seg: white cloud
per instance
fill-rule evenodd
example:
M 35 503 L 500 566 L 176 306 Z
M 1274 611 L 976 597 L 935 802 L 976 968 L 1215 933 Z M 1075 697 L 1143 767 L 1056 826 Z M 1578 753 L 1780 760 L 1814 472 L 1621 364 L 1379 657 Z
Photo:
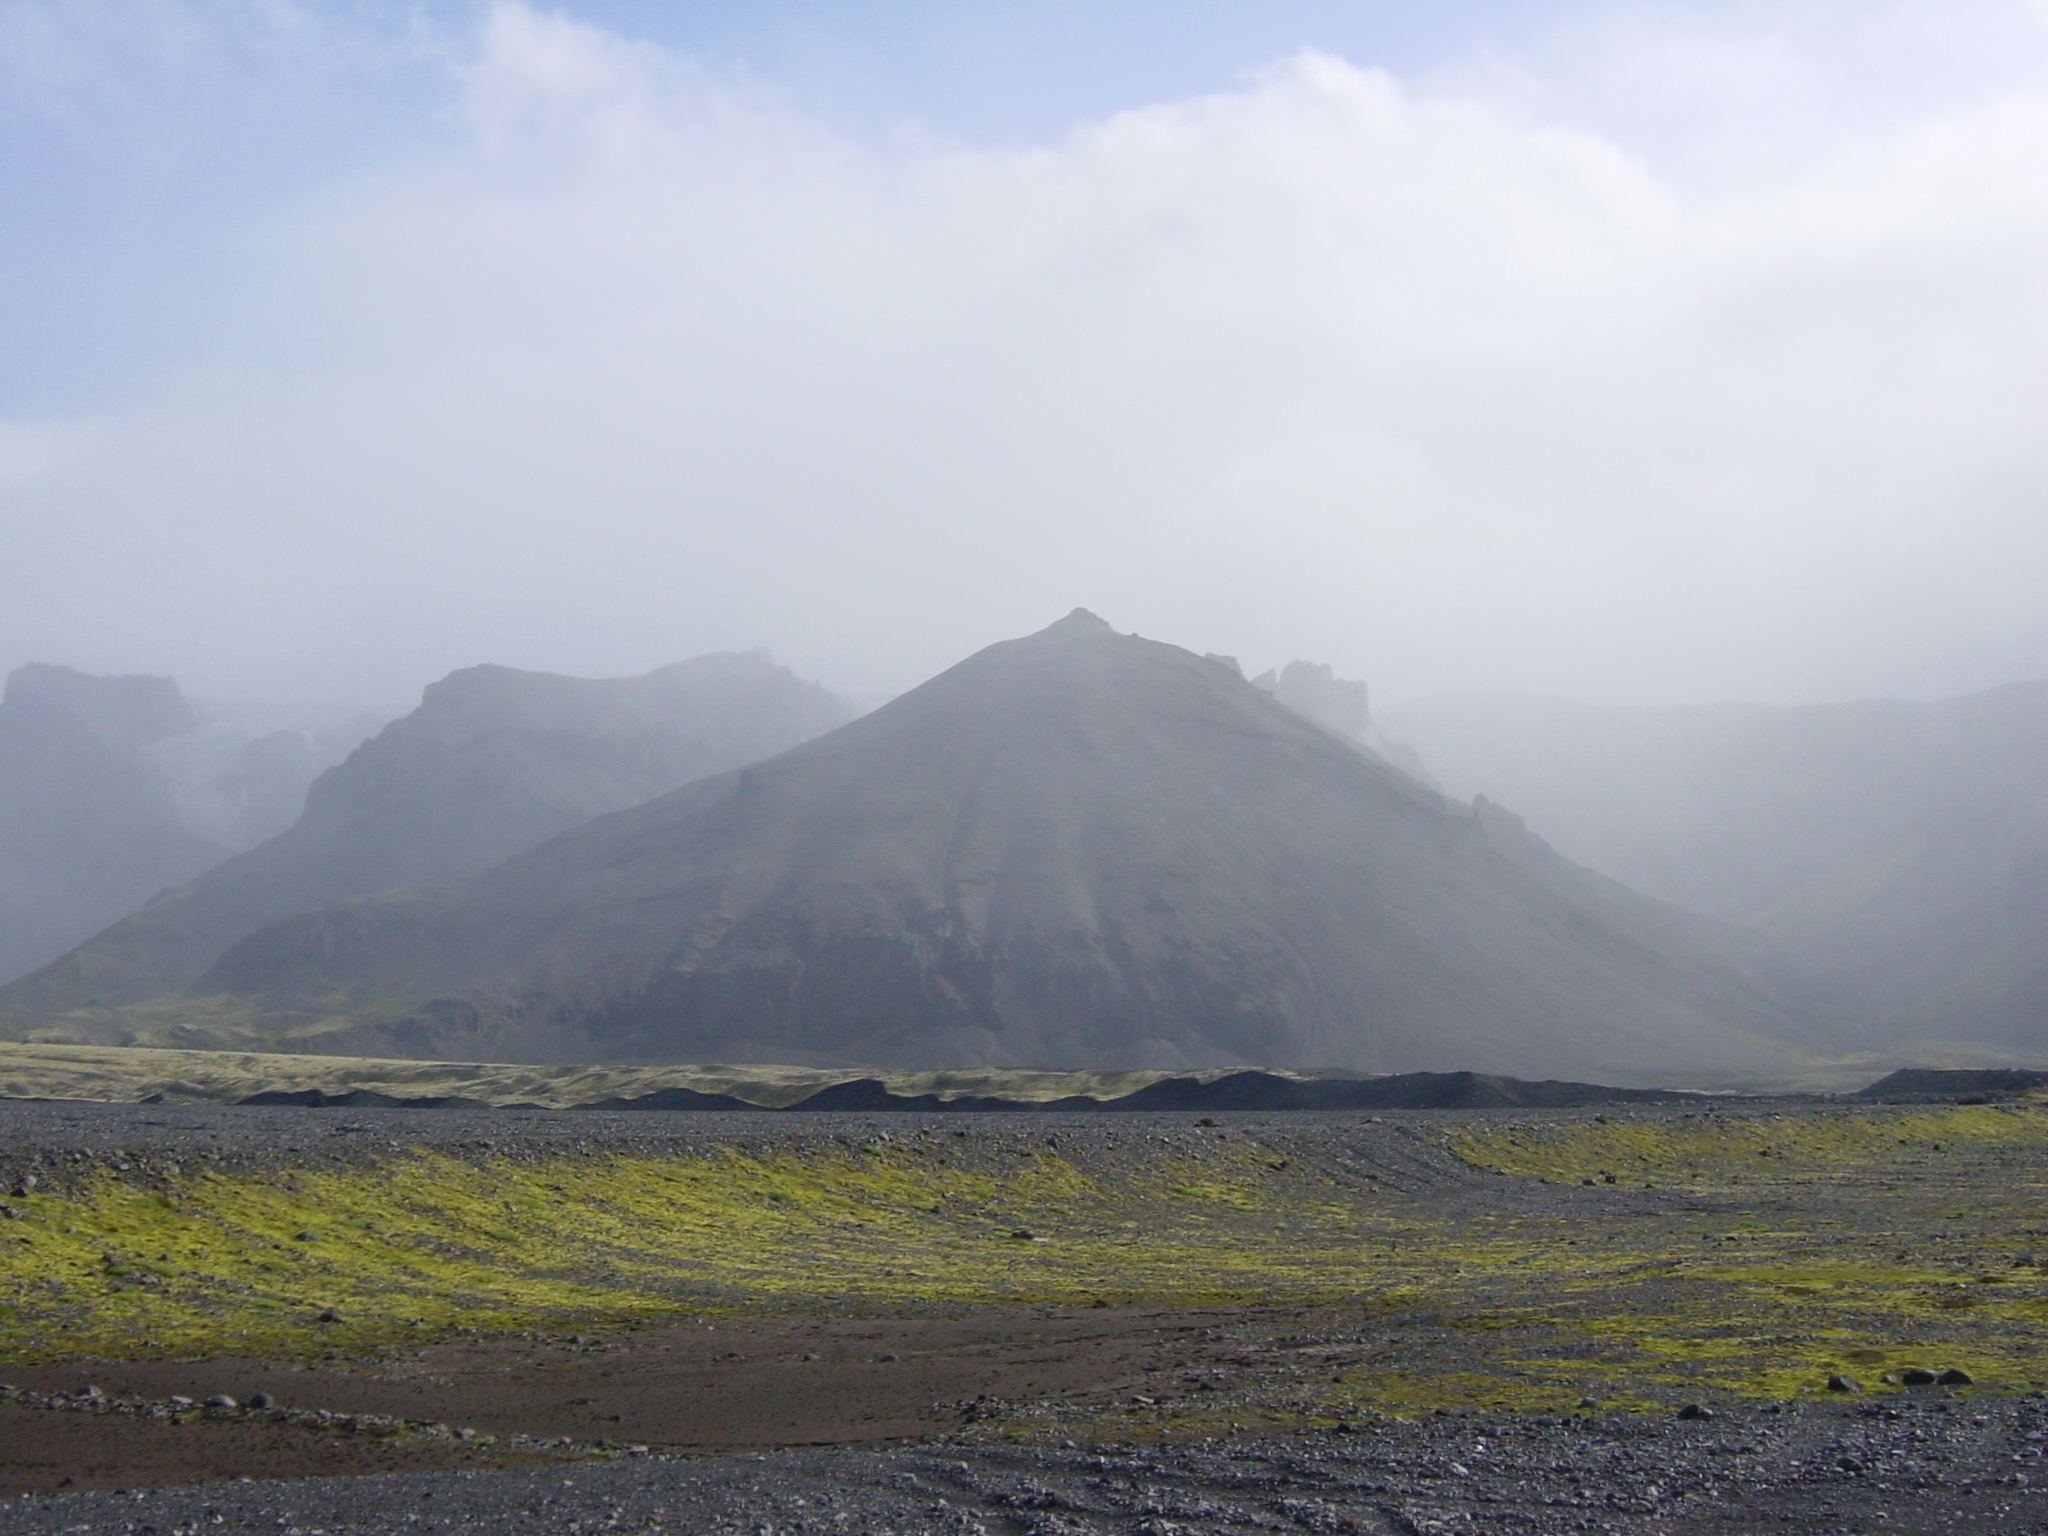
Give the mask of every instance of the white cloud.
M 483 657 L 572 671 L 633 670 L 713 645 L 763 643 L 851 688 L 901 686 L 971 647 L 1088 602 L 1121 626 L 1265 661 L 1320 655 L 1399 693 L 1472 683 L 1647 698 L 1961 688 L 2048 663 L 2035 615 L 2044 567 L 2043 345 L 2048 339 L 2048 94 L 2010 86 L 1821 143 L 1798 164 L 1706 177 L 1477 76 L 1418 87 L 1309 53 L 1229 94 L 1131 111 L 1034 152 L 986 152 L 925 135 L 857 143 L 662 51 L 508 3 L 492 11 L 459 78 L 468 144 L 280 207 L 249 240 L 236 293 L 178 375 L 106 420 L 92 450 L 9 494 L 1 649 L 193 671 L 215 687 L 400 686 Z M 1633 44 L 1679 70 L 1690 33 L 1677 24 Z M 1803 67 L 1763 37 L 1771 79 Z M 1692 61 L 1725 76 L 1728 49 Z

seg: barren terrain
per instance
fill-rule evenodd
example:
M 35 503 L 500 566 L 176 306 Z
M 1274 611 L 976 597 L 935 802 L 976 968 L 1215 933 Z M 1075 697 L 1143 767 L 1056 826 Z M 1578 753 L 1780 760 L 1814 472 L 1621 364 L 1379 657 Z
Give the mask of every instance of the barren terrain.
M 1363 1530 L 1759 1530 L 1814 1517 L 1875 1530 L 2025 1530 L 2048 1524 L 2048 1499 L 2027 1479 L 2047 1441 L 2048 1107 L 2017 1103 L 1198 1116 L 631 1114 L 13 1103 L 0 1108 L 0 1318 L 5 1526 L 25 1531 L 209 1528 L 490 1529 L 551 1499 L 528 1529 L 1116 1531 Z

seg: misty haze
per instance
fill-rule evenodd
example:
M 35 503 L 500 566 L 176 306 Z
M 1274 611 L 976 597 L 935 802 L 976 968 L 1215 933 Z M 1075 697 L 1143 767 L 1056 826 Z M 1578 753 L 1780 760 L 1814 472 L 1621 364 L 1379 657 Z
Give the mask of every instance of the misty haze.
M 1707 1532 L 2048 1530 L 2048 619 L 2048 10 L 2023 0 L 1429 6 L 710 6 L 10 1 L 0 27 L 0 1189 L 0 1524 L 11 1530 L 653 1528 L 743 1532 Z

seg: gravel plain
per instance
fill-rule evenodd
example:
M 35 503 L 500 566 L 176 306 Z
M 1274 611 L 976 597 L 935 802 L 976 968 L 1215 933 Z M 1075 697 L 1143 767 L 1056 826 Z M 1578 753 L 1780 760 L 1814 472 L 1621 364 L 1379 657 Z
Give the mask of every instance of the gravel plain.
M 1934 1387 L 1759 1402 L 1716 1398 L 1702 1415 L 1609 1411 L 1595 1401 L 1571 1412 L 1440 1411 L 1407 1418 L 1364 1413 L 1337 1425 L 1247 1426 L 1201 1437 L 1165 1434 L 1121 1440 L 1101 1413 L 1072 1441 L 1066 1420 L 937 1424 L 910 1439 L 828 1431 L 832 1445 L 699 1455 L 577 1447 L 589 1460 L 467 1467 L 452 1444 L 445 1464 L 414 1471 L 341 1455 L 331 1476 L 268 1476 L 167 1486 L 25 1493 L 0 1501 L 0 1532 L 188 1536 L 214 1530 L 314 1533 L 683 1531 L 718 1536 L 952 1532 L 990 1536 L 1188 1536 L 1245 1532 L 1510 1533 L 1867 1532 L 2048 1533 L 2048 1399 L 2036 1391 Z M 111 1173 L 145 1184 L 203 1168 L 367 1165 L 422 1146 L 485 1159 L 667 1154 L 944 1136 L 950 1152 L 995 1163 L 1051 1142 L 1079 1158 L 1141 1148 L 1153 1156 L 1233 1137 L 1316 1161 L 1319 1175 L 1458 1212 L 1651 1225 L 1661 1218 L 1707 1225 L 1750 1213 L 1726 1195 L 1504 1178 L 1449 1154 L 1445 1129 L 1511 1118 L 1484 1111 L 1192 1116 L 662 1114 L 17 1103 L 0 1104 L 0 1179 L 35 1174 L 47 1190 Z M 1314 1314 L 1247 1315 L 1236 1333 L 1218 1327 L 1204 1366 L 1293 1352 L 1327 1323 Z M 2041 1170 L 2025 1149 L 1956 1171 L 1925 1171 L 1947 1231 L 1963 1193 L 1990 1174 L 2009 1200 Z M 819 1360 L 787 1316 L 712 1356 L 733 1379 L 758 1376 L 767 1357 Z M 1152 1343 L 1142 1339 L 1121 1356 L 1100 1345 L 1105 1391 L 1128 1398 Z M 1072 1378 L 1089 1357 L 1068 1340 L 1044 1390 L 1086 1395 Z M 1001 1372 L 1037 1367 L 1043 1338 L 1021 1327 Z M 576 1339 L 575 1348 L 635 1368 L 628 1344 Z M 1601 1117 L 1588 1110 L 1512 1115 L 1518 1125 Z M 1426 1319 L 1427 1349 L 1460 1348 L 1455 1332 Z M 36 1366 L 44 1391 L 88 1366 Z M 1187 1380 L 1188 1359 L 1159 1354 L 1158 1377 Z M 1771 1220 L 1787 1222 L 1794 1197 L 1772 1185 Z M 1761 1105 L 1727 1112 L 1787 1118 L 1812 1111 Z M 929 1330 L 942 1325 L 920 1317 L 893 1326 Z M 1912 1199 L 1885 1184 L 1871 1199 Z
M 270 1482 L 19 1498 L 0 1504 L 0 1528 L 30 1536 L 189 1536 L 208 1531 L 489 1533 L 669 1530 L 707 1536 L 923 1536 L 1205 1536 L 1259 1532 L 1368 1533 L 1372 1536 L 1600 1532 L 1645 1536 L 1797 1530 L 2010 1536 L 2048 1530 L 2048 1490 L 2042 1468 L 2048 1409 L 2038 1398 L 1963 1405 L 1933 1394 L 1907 1403 L 1770 1405 L 1693 1420 L 1611 1416 L 1458 1415 L 1311 1434 L 1154 1446 L 1045 1447 L 931 1444 L 869 1451 L 813 1450 L 692 1459 L 644 1457 L 603 1464 Z

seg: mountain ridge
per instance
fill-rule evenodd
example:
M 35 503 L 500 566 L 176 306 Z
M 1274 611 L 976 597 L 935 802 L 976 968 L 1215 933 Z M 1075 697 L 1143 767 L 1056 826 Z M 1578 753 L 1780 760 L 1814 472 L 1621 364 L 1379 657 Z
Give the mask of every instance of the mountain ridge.
M 1760 945 L 1570 866 L 1521 827 L 1456 805 L 1338 735 L 1281 706 L 1222 663 L 1129 635 L 1080 611 L 1034 635 L 990 646 L 873 713 L 783 754 L 595 820 L 451 887 L 345 901 L 258 932 L 225 952 L 194 992 L 349 1017 L 360 1030 L 351 1048 L 395 1043 L 399 1055 L 512 1053 L 536 1059 L 716 1059 L 897 1065 L 1340 1066 L 1370 1071 L 1451 1068 L 1551 1077 L 1590 1064 L 1632 1082 L 1676 1068 L 1757 1070 L 1803 1057 L 1793 1037 L 1812 1023 L 1776 989 Z

